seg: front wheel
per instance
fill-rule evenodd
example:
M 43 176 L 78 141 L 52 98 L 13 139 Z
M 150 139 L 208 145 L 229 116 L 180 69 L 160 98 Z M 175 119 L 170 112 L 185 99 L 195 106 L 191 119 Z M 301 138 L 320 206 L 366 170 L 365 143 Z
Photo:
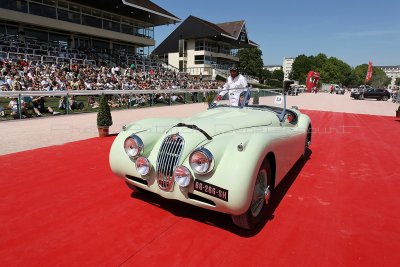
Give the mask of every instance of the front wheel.
M 383 96 L 382 99 L 382 101 L 387 101 L 388 99 L 388 97 L 387 96 Z
M 302 155 L 303 159 L 306 159 L 307 153 L 307 151 L 310 145 L 311 145 L 312 131 L 311 125 L 309 125 L 307 132 L 304 148 L 303 154 Z
M 250 205 L 247 211 L 240 215 L 232 215 L 232 220 L 235 225 L 241 228 L 249 230 L 253 229 L 263 221 L 263 216 L 265 213 L 264 211 L 268 202 L 271 192 L 271 167 L 267 159 L 262 165 L 258 173 L 256 180 Z

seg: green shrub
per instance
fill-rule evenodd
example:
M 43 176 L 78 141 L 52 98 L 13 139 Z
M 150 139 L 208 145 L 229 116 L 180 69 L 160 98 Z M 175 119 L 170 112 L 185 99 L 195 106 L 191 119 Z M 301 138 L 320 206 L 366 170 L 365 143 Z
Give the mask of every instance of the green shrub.
M 104 127 L 111 126 L 113 123 L 109 105 L 108 104 L 108 100 L 106 95 L 104 94 L 102 94 L 100 98 L 99 109 L 97 115 L 97 126 Z
M 217 93 L 218 92 L 213 91 L 211 92 L 207 92 L 206 99 L 209 106 L 213 101 Z
M 259 104 L 259 90 L 257 90 L 253 92 L 253 104 Z

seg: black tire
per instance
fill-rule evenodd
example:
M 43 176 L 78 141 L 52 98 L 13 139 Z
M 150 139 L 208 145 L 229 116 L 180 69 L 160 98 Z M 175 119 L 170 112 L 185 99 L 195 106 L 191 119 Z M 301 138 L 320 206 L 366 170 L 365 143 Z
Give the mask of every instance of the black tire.
M 388 99 L 388 97 L 387 96 L 383 96 L 382 99 L 382 101 L 387 101 Z
M 307 134 L 305 142 L 303 154 L 302 155 L 303 159 L 306 159 L 307 152 L 309 145 L 310 147 L 312 136 L 312 129 L 310 124 L 308 127 Z
M 359 97 L 359 100 L 363 100 L 364 98 L 363 94 L 362 96 L 361 94 Z
M 271 168 L 268 160 L 265 160 L 259 170 L 256 181 L 254 186 L 252 199 L 249 207 L 247 211 L 240 215 L 231 215 L 232 220 L 235 225 L 241 228 L 249 230 L 256 228 L 259 224 L 263 222 L 266 207 L 272 190 L 271 185 L 272 179 Z

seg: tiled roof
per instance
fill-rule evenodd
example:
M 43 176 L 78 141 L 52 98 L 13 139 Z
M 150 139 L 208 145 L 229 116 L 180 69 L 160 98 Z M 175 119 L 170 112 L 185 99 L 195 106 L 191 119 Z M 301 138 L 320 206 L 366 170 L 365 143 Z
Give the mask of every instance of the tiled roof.
M 244 19 L 240 21 L 228 22 L 216 24 L 218 26 L 230 35 L 236 39 L 238 38 L 241 31 L 245 23 Z

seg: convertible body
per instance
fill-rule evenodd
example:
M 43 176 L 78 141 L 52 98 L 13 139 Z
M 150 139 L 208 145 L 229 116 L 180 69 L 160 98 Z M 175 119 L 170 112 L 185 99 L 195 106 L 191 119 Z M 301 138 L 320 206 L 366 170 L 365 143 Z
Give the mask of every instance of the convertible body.
M 112 145 L 109 158 L 112 171 L 124 179 L 128 186 L 139 191 L 150 191 L 168 199 L 174 199 L 203 208 L 230 214 L 235 224 L 243 228 L 252 229 L 258 224 L 261 211 L 266 205 L 271 192 L 303 154 L 311 141 L 311 122 L 309 117 L 298 110 L 266 105 L 249 104 L 251 95 L 249 91 L 246 104 L 235 106 L 225 104 L 223 99 L 207 110 L 185 119 L 175 118 L 146 119 L 124 126 Z M 232 94 L 228 91 L 227 98 Z

